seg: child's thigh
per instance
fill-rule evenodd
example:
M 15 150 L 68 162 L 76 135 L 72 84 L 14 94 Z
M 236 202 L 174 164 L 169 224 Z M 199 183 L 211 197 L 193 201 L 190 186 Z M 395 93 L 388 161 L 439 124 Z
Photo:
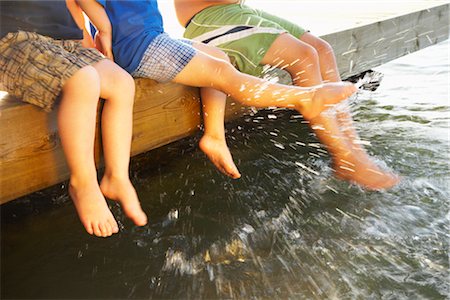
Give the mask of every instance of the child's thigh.
M 115 63 L 109 59 L 105 59 L 101 61 L 92 65 L 95 69 L 100 79 L 100 97 L 106 100 L 111 101 L 117 100 L 123 103 L 128 102 L 130 99 L 132 102 L 135 89 L 135 84 L 133 79 L 130 74 Z
M 133 77 L 140 77 L 153 79 L 161 83 L 171 82 L 188 64 L 197 53 L 196 49 L 192 45 L 192 41 L 171 38 L 168 34 L 164 33 L 156 37 L 150 44 L 145 52 L 141 61 L 138 67 L 132 74 Z
M 52 109 L 55 105 L 66 81 L 70 78 L 81 68 L 94 63 L 103 59 L 102 55 L 93 49 L 86 49 L 78 46 L 79 42 L 69 41 L 56 41 L 50 38 L 33 33 L 20 31 L 18 32 L 9 34 L 0 40 L 0 80 L 7 92 L 21 99 L 22 101 L 36 105 L 48 111 Z
M 197 42 L 194 42 L 192 45 L 194 48 L 211 56 L 219 59 L 224 60 L 229 62 L 230 60 L 227 54 L 219 48 L 217 47 L 210 46 L 210 45 Z

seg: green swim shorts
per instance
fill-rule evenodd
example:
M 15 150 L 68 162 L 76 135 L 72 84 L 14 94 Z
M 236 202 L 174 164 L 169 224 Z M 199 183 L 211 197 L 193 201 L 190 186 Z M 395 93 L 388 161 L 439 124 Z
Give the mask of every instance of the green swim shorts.
M 259 64 L 272 44 L 279 35 L 286 32 L 298 38 L 306 31 L 304 29 L 286 20 L 247 6 L 238 4 L 227 4 L 225 5 L 218 5 L 209 7 L 197 13 L 189 23 L 185 30 L 184 37 L 196 41 L 220 48 L 229 56 L 232 63 L 242 72 L 256 76 L 261 76 L 263 73 L 263 66 Z

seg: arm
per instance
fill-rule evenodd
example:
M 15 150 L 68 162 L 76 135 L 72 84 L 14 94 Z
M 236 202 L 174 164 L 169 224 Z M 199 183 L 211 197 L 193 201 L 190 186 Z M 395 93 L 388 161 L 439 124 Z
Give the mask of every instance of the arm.
M 95 48 L 93 39 L 92 38 L 87 30 L 86 31 L 85 24 L 85 20 L 81 9 L 78 5 L 75 0 L 66 0 L 66 5 L 79 28 L 83 30 L 83 37 L 82 44 L 84 47 L 91 48 Z
M 108 17 L 102 5 L 94 0 L 76 0 L 78 4 L 81 8 L 86 14 L 94 25 L 96 27 L 97 31 L 95 38 L 96 47 L 108 58 L 113 60 L 112 45 L 112 27 Z

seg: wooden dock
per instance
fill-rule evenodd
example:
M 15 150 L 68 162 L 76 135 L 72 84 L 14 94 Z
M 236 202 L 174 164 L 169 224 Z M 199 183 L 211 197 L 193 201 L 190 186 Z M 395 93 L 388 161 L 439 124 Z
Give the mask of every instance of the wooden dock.
M 16 101 L 5 93 L 0 103 L 0 203 L 4 203 L 19 197 L 66 180 L 69 175 L 57 131 L 55 111 L 48 114 L 32 106 Z M 407 54 L 448 39 L 449 29 L 449 3 L 429 1 L 415 11 L 377 19 L 367 24 L 357 25 L 322 35 L 334 48 L 342 77 L 346 78 Z M 137 88 L 134 111 L 134 126 L 132 148 L 132 155 L 136 155 L 172 142 L 196 132 L 201 121 L 200 110 L 199 89 L 175 84 L 158 84 L 152 80 L 136 79 Z M 98 138 L 96 145 L 96 157 L 100 165 L 101 156 Z M 227 114 L 240 114 L 237 110 L 230 105 Z

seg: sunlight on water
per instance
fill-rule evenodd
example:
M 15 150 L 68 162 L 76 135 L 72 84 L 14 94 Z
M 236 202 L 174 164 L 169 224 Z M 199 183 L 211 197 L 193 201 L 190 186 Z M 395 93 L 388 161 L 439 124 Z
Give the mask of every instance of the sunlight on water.
M 450 231 L 448 210 L 449 188 L 449 121 L 449 43 L 445 42 L 377 68 L 385 77 L 376 92 L 361 91 L 351 105 L 363 146 L 382 164 L 402 174 L 402 182 L 391 191 L 369 192 L 334 178 L 327 151 L 310 132 L 303 119 L 296 112 L 280 109 L 253 111 L 227 126 L 227 135 L 232 153 L 243 175 L 240 180 L 231 180 L 219 174 L 197 148 L 198 136 L 183 140 L 135 158 L 132 164 L 132 179 L 150 221 L 148 225 L 140 228 L 133 226 L 116 203 L 109 203 L 122 231 L 110 239 L 96 239 L 83 232 L 64 186 L 29 196 L 2 207 L 2 280 L 1 298 L 48 298 L 219 299 L 442 299 L 448 296 L 448 255 Z
M 296 113 L 278 109 L 251 113 L 227 127 L 230 147 L 244 177 L 234 182 L 217 173 L 203 155 L 196 148 L 197 138 L 188 139 L 162 148 L 135 159 L 132 166 L 133 179 L 150 222 L 146 227 L 136 228 L 126 218 L 118 205 L 112 204 L 112 209 L 121 226 L 121 233 L 107 240 L 88 237 L 82 230 L 69 199 L 57 189 L 48 194 L 30 196 L 2 208 L 2 275 L 2 296 L 33 298 L 160 298 L 237 298 L 346 299 L 350 298 L 443 299 L 448 291 L 448 257 L 449 141 L 448 43 L 444 43 L 377 68 L 385 76 L 377 92 L 362 91 L 351 105 L 363 143 L 372 155 L 401 174 L 403 178 L 399 186 L 387 192 L 367 192 L 333 178 L 327 153 L 312 135 Z

